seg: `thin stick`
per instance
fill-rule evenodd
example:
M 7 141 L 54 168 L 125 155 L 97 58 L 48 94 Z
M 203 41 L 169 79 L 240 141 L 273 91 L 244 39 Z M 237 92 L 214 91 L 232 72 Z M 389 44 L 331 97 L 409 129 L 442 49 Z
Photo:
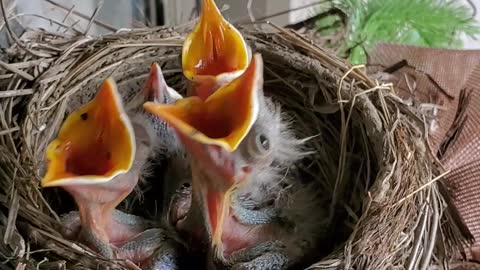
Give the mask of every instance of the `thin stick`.
M 73 10 L 74 10 L 75 6 L 76 5 L 72 5 L 72 6 L 68 11 L 64 18 L 63 17 L 62 23 L 65 23 L 70 15 L 71 15 Z M 58 27 L 57 30 L 57 32 L 60 31 L 60 27 Z
M 98 25 L 110 31 L 114 32 L 118 31 L 118 29 L 108 24 L 102 22 L 98 20 L 94 19 L 93 22 Z M 61 4 L 55 2 L 51 0 L 43 0 L 68 12 L 71 9 Z M 72 13 L 81 18 L 86 20 L 90 20 L 92 18 L 77 11 L 72 11 Z
M 16 220 L 17 218 L 20 205 L 19 203 L 20 197 L 18 194 L 17 190 L 15 189 L 12 194 L 13 196 L 11 199 L 11 203 L 9 207 L 8 217 L 7 228 L 4 234 L 3 241 L 3 243 L 8 243 L 14 232 L 15 228 Z
M 248 14 L 252 23 L 254 23 L 254 25 L 253 25 L 255 29 L 260 30 L 260 28 L 256 23 L 255 25 L 256 20 L 254 16 L 252 8 L 253 0 L 248 0 L 247 7 Z
M 291 12 L 300 10 L 314 6 L 330 2 L 330 0 L 324 0 L 313 3 L 312 3 L 295 8 L 282 11 L 264 16 L 264 17 L 257 18 L 256 21 L 264 21 L 268 19 L 290 13 Z M 234 21 L 235 24 L 240 24 L 248 22 L 248 20 L 251 20 L 251 17 L 247 16 L 244 16 Z
M 33 81 L 34 79 L 34 77 L 33 76 L 29 74 L 6 63 L 0 60 L 0 68 L 3 68 L 7 70 L 17 74 L 25 79 L 29 81 Z M 2 2 L 1 0 L 0 2 Z
M 90 30 L 92 24 L 95 19 L 96 16 L 100 10 L 103 5 L 104 1 L 102 0 L 97 4 L 97 6 L 94 11 L 90 19 L 86 29 L 84 33 L 84 35 L 87 35 L 89 30 Z
M 1 130 L 0 132 L 0 136 L 15 132 L 20 130 L 21 129 L 17 126 L 18 127 L 10 128 L 5 130 Z
M 20 89 L 16 90 L 12 90 L 0 91 L 0 98 L 7 98 L 14 97 L 18 96 L 29 95 L 33 93 L 33 89 Z
M 429 210 L 428 205 L 424 204 L 421 211 L 420 210 L 421 216 L 420 221 L 418 225 L 417 226 L 418 230 L 418 234 L 415 239 L 413 243 L 413 248 L 408 260 L 408 265 L 407 270 L 411 270 L 415 268 L 415 264 L 418 260 L 419 251 L 420 249 L 427 222 L 428 214 Z
M 31 50 L 27 48 L 11 29 L 7 14 L 6 15 L 4 4 L 4 0 L 0 0 L 0 6 L 2 15 L 4 19 L 5 27 L 6 27 L 9 34 L 14 40 L 17 45 L 24 50 L 29 53 L 35 56 L 40 57 L 49 57 L 50 55 L 37 52 Z
M 413 192 L 409 194 L 403 198 L 393 205 L 394 206 L 396 206 L 401 203 L 415 195 L 417 193 L 424 189 L 435 182 L 439 180 L 451 172 L 450 170 L 449 170 L 445 172 L 436 177 L 420 187 Z
M 34 17 L 38 18 L 43 19 L 50 22 L 50 24 L 57 24 L 59 29 L 62 27 L 68 30 L 72 28 L 70 26 L 58 21 L 51 18 L 48 18 L 44 16 L 37 14 L 24 13 L 20 13 L 12 16 L 8 19 L 10 20 L 14 19 L 18 21 L 18 18 L 23 17 Z M 72 29 L 73 30 L 79 34 L 81 34 L 82 33 L 75 29 Z M 0 30 L 4 27 L 2 26 L 1 28 L 0 26 Z

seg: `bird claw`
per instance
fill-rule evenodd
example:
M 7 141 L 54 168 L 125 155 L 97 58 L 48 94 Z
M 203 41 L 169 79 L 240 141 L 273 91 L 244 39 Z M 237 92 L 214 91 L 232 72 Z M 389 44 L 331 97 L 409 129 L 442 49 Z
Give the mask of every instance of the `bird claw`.
M 137 230 L 143 231 L 149 229 L 154 228 L 157 224 L 153 221 L 148 220 L 142 217 L 122 212 L 122 211 L 114 209 L 113 214 L 113 219 L 115 222 L 117 224 L 125 226 L 128 226 Z
M 141 264 L 141 269 L 148 270 L 174 270 L 179 269 L 180 261 L 180 246 L 172 241 L 164 241 L 153 253 L 152 255 Z
M 184 220 L 189 210 L 191 205 L 192 190 L 190 184 L 183 184 L 179 189 L 175 191 L 175 193 L 172 197 L 168 211 L 168 223 L 176 228 L 177 222 Z
M 156 226 L 155 222 L 145 219 L 141 217 L 125 213 L 116 209 L 112 212 L 112 216 L 114 223 L 113 225 L 117 225 L 122 227 L 128 231 L 130 231 L 133 236 L 148 229 L 153 228 Z M 79 211 L 71 211 L 60 218 L 63 225 L 61 232 L 64 237 L 72 240 L 77 239 L 80 233 L 81 229 L 81 222 L 79 214 Z M 114 231 L 121 228 L 119 227 L 111 228 L 112 231 Z
M 283 253 L 285 246 L 279 241 L 271 241 L 263 243 L 251 248 L 242 249 L 232 254 L 228 260 L 232 265 L 232 270 L 264 270 L 277 269 L 281 270 L 286 269 L 289 261 L 288 257 Z
M 79 237 L 86 245 L 95 250 L 100 254 L 105 257 L 110 259 L 114 259 L 115 255 L 114 249 L 112 247 L 109 243 L 101 239 L 97 235 L 91 228 L 87 227 L 81 227 L 79 235 Z
M 240 223 L 248 225 L 255 225 L 268 224 L 276 221 L 278 217 L 278 210 L 273 207 L 270 207 L 257 210 L 251 210 L 247 208 L 242 207 L 242 205 L 236 204 L 231 205 L 236 218 Z
M 120 247 L 118 249 L 117 257 L 121 259 L 128 259 L 135 262 L 144 262 L 148 267 L 141 269 L 177 269 L 172 266 L 177 260 L 181 249 L 183 248 L 180 241 L 176 239 L 172 233 L 160 228 L 152 228 L 154 229 L 149 229 L 139 234 L 131 240 Z M 168 266 L 170 268 L 164 268 Z
M 77 238 L 78 238 L 81 228 L 81 223 L 79 213 L 78 211 L 72 211 L 68 213 L 59 218 L 63 226 L 61 229 L 61 233 L 66 239 L 73 240 Z
M 234 264 L 230 269 L 233 270 L 282 270 L 287 269 L 288 265 L 288 260 L 287 256 L 281 253 L 277 252 L 270 252 L 262 255 L 248 262 Z
M 122 212 L 118 210 L 114 210 L 112 214 L 113 223 L 108 232 L 104 232 L 109 240 L 108 242 L 100 238 L 97 232 L 93 231 L 89 226 L 83 227 L 82 226 L 78 211 L 72 211 L 62 217 L 61 221 L 64 226 L 62 230 L 62 235 L 66 238 L 72 240 L 79 240 L 102 255 L 108 258 L 118 257 L 121 258 L 126 258 L 131 255 L 125 255 L 131 253 L 132 246 L 142 249 L 139 254 L 148 253 L 149 246 L 151 250 L 149 254 L 153 253 L 154 249 L 159 248 L 153 244 L 163 237 L 163 229 L 155 228 L 155 223 L 140 217 Z
M 268 224 L 276 221 L 277 217 L 278 219 L 279 211 L 273 205 L 273 201 L 268 200 L 268 198 L 264 198 L 264 200 L 257 200 L 251 196 L 244 194 L 235 194 L 232 198 L 232 202 L 231 206 L 236 218 L 240 223 L 250 225 L 255 225 Z

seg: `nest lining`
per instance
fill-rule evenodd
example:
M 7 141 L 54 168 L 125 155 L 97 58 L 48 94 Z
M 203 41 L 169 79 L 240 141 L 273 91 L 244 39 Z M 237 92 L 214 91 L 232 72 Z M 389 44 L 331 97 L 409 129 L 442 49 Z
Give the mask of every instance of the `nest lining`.
M 420 268 L 452 259 L 463 241 L 445 209 L 446 205 L 435 183 L 439 175 L 426 143 L 422 121 L 395 96 L 391 87 L 378 85 L 367 77 L 359 68 L 354 68 L 294 33 L 277 27 L 272 33 L 242 30 L 253 50 L 262 54 L 265 64 L 265 90 L 294 120 L 294 127 L 298 137 L 312 137 L 307 146 L 316 152 L 291 169 L 307 178 L 318 179 L 325 195 L 325 208 L 330 212 L 329 219 L 335 235 L 322 251 L 311 269 L 335 269 L 339 267 L 360 269 Z M 73 210 L 73 202 L 58 189 L 40 189 L 39 182 L 44 166 L 44 151 L 48 143 L 53 139 L 66 115 L 74 109 L 90 100 L 104 79 L 111 76 L 117 81 L 120 91 L 125 87 L 142 87 L 152 61 L 159 63 L 170 86 L 179 90 L 186 89 L 180 66 L 180 52 L 184 34 L 189 29 L 139 29 L 97 37 L 76 36 L 66 37 L 40 31 L 30 32 L 23 36 L 23 43 L 29 45 L 29 51 L 17 45 L 9 49 L 7 69 L 0 76 L 0 97 L 6 92 L 0 100 L 0 158 L 0 205 L 0 229 L 7 243 L 0 251 L 8 256 L 8 265 L 13 268 L 19 263 L 29 268 L 37 267 L 50 269 L 67 266 L 72 269 L 107 267 L 114 269 L 136 269 L 130 262 L 104 260 L 98 257 L 86 247 L 63 239 L 59 232 L 58 211 Z M 154 201 L 145 194 L 142 201 L 131 199 L 121 205 L 126 209 Z M 126 101 L 132 97 L 122 96 Z M 41 52 L 34 55 L 30 51 Z

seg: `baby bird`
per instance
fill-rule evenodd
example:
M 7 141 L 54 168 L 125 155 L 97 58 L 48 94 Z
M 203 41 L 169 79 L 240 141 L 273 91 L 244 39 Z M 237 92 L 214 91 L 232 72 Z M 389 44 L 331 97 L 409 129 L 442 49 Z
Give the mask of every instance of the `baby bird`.
M 42 187 L 60 186 L 69 192 L 74 198 L 79 210 L 63 217 L 63 224 L 73 229 L 66 236 L 75 237 L 76 228 L 80 228 L 79 236 L 81 240 L 104 256 L 110 258 L 129 259 L 135 262 L 164 267 L 155 269 L 177 269 L 171 265 L 176 256 L 176 241 L 174 235 L 164 229 L 157 227 L 155 223 L 133 215 L 127 214 L 115 209 L 131 192 L 148 166 L 148 159 L 167 148 L 168 136 L 174 136 L 164 122 L 145 113 L 141 105 L 146 101 L 167 103 L 182 97 L 164 83 L 164 78 L 158 65 L 153 64 L 146 84 L 142 92 L 125 109 L 114 81 L 110 78 L 105 81 L 92 101 L 81 107 L 69 115 L 63 124 L 57 138 L 49 144 L 46 155 L 48 162 L 47 172 L 41 182 Z M 150 256 L 155 252 L 156 256 Z
M 205 99 L 219 88 L 241 75 L 246 69 L 251 58 L 251 50 L 238 30 L 224 19 L 213 0 L 204 0 L 199 22 L 185 40 L 182 50 L 182 67 L 185 77 L 191 81 L 188 91 L 192 95 Z M 183 181 L 165 181 L 164 191 L 165 195 L 164 206 L 168 212 L 169 223 L 175 225 L 183 220 L 191 205 L 191 175 L 185 172 L 190 171 L 189 165 L 185 156 L 186 152 L 180 147 L 181 151 L 170 158 L 171 165 L 167 173 L 167 179 L 183 179 Z
M 199 21 L 191 33 L 187 36 L 182 48 L 182 67 L 185 77 L 192 82 L 192 86 L 189 91 L 194 91 L 193 95 L 206 99 L 213 92 L 221 86 L 229 82 L 242 74 L 247 67 L 251 58 L 251 50 L 238 30 L 232 25 L 224 19 L 216 5 L 214 0 L 203 0 L 202 8 Z
M 191 81 L 187 91 L 191 95 L 197 96 L 201 99 L 205 99 L 219 88 L 241 75 L 246 69 L 251 58 L 251 50 L 238 30 L 224 19 L 213 0 L 204 0 L 199 22 L 185 40 L 182 50 L 182 66 L 185 77 Z M 191 206 L 191 176 L 185 172 L 190 170 L 189 165 L 185 156 L 184 150 L 170 160 L 173 166 L 169 166 L 168 179 L 185 179 L 181 182 L 177 181 L 165 181 L 164 191 L 168 191 L 163 204 L 168 212 L 169 224 L 176 226 L 177 222 L 182 222 Z M 179 171 L 178 168 L 185 168 Z
M 246 69 L 251 58 L 251 50 L 238 30 L 224 19 L 213 0 L 204 0 L 199 22 L 185 40 L 182 50 L 182 67 L 185 77 L 192 82 L 187 92 L 204 100 L 219 88 L 241 75 Z M 170 160 L 173 166 L 169 166 L 166 179 L 183 179 L 183 181 L 165 181 L 164 189 L 167 193 L 163 202 L 164 207 L 166 206 L 170 223 L 174 225 L 185 217 L 191 205 L 191 176 L 185 172 L 191 170 L 185 156 L 186 152 L 182 149 L 177 155 L 173 156 Z M 179 171 L 178 168 L 185 168 Z
M 203 220 L 203 231 L 210 244 L 209 253 L 210 262 L 209 270 L 215 265 L 235 269 L 260 270 L 275 269 L 286 269 L 294 266 L 315 252 L 326 230 L 326 215 L 322 210 L 322 201 L 315 183 L 306 184 L 295 178 L 291 178 L 287 173 L 289 166 L 299 160 L 306 154 L 302 149 L 304 141 L 295 138 L 282 118 L 280 111 L 263 93 L 263 65 L 261 55 L 255 54 L 245 72 L 231 83 L 220 88 L 205 100 L 198 97 L 191 97 L 180 100 L 173 105 L 161 105 L 148 102 L 144 105 L 145 109 L 164 120 L 174 128 L 190 156 L 192 175 L 192 205 L 183 222 L 178 224 L 179 228 L 193 234 L 199 234 L 197 220 Z

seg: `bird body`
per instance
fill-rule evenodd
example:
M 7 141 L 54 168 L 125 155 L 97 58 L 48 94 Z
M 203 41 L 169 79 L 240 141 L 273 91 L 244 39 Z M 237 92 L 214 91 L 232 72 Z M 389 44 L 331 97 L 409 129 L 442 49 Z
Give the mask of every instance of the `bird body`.
M 288 123 L 282 117 L 280 109 L 263 94 L 263 63 L 260 55 L 255 55 L 249 66 L 241 76 L 217 90 L 203 102 L 196 98 L 188 98 L 169 106 L 147 103 L 143 107 L 164 120 L 174 128 L 189 154 L 192 173 L 191 207 L 179 229 L 187 230 L 192 234 L 198 234 L 199 228 L 203 228 L 201 236 L 210 243 L 209 253 L 210 265 L 218 264 L 235 269 L 286 269 L 314 250 L 321 238 L 325 228 L 324 222 L 326 216 L 321 210 L 321 200 L 314 182 L 309 186 L 287 174 L 289 166 L 301 159 L 306 153 L 302 148 L 305 141 L 296 139 L 288 127 Z M 232 100 L 237 101 L 237 106 L 232 107 Z
M 143 90 L 124 108 L 114 82 L 110 79 L 105 82 L 95 98 L 90 102 L 69 115 L 63 126 L 58 138 L 51 143 L 47 152 L 49 163 L 47 173 L 42 182 L 42 186 L 61 186 L 72 195 L 79 209 L 63 217 L 63 221 L 66 226 L 66 237 L 76 238 L 76 232 L 79 233 L 80 240 L 103 255 L 109 258 L 129 259 L 137 263 L 159 267 L 164 263 L 169 266 L 177 256 L 178 247 L 177 239 L 168 228 L 159 227 L 157 223 L 116 210 L 117 205 L 131 193 L 139 180 L 149 169 L 149 160 L 160 152 L 167 152 L 178 145 L 170 145 L 176 142 L 173 135 L 165 123 L 145 113 L 141 105 L 148 100 L 155 102 L 171 102 L 182 97 L 166 84 L 159 66 L 153 63 L 149 78 Z M 76 133 L 81 134 L 80 138 L 76 138 Z M 103 158 L 96 157 L 105 154 Z
M 226 20 L 222 16 L 214 1 L 215 0 L 203 0 L 202 8 L 199 21 L 192 31 L 186 38 L 182 48 L 182 67 L 184 75 L 190 82 L 189 92 L 193 95 L 197 96 L 204 100 L 220 87 L 228 83 L 239 76 L 244 72 L 248 65 L 252 55 L 251 49 L 246 42 L 238 30 Z
M 140 264 L 143 269 L 178 269 L 180 241 L 170 227 L 175 228 L 191 245 L 206 248 L 208 270 L 215 267 L 251 270 L 288 269 L 316 250 L 325 232 L 325 215 L 322 211 L 322 200 L 315 183 L 306 184 L 288 171 L 290 166 L 305 156 L 304 141 L 295 138 L 279 107 L 263 94 L 263 62 L 260 54 L 254 54 L 239 32 L 222 17 L 213 0 L 204 0 L 200 21 L 186 39 L 182 51 L 182 66 L 184 75 L 190 82 L 192 96 L 184 98 L 168 86 L 158 66 L 153 65 L 144 90 L 140 92 L 124 108 L 111 80 L 104 84 L 111 99 L 118 112 L 104 117 L 105 124 L 88 128 L 88 134 L 101 134 L 100 144 L 94 145 L 97 135 L 85 140 L 71 141 L 86 148 L 75 165 L 83 168 L 80 173 L 65 169 L 56 177 L 60 180 L 56 185 L 64 187 L 75 199 L 80 211 L 68 214 L 63 221 L 71 231 L 65 234 L 72 238 L 79 231 L 83 241 L 107 257 L 129 259 Z M 168 162 L 162 184 L 163 202 L 162 217 L 166 222 L 154 222 L 116 210 L 117 205 L 132 191 L 142 177 L 149 174 L 152 162 Z M 115 140 L 119 130 L 124 141 Z M 101 159 L 95 158 L 98 153 L 107 155 Z M 102 107 L 97 104 L 93 108 L 101 111 Z M 110 128 L 114 124 L 123 128 Z

